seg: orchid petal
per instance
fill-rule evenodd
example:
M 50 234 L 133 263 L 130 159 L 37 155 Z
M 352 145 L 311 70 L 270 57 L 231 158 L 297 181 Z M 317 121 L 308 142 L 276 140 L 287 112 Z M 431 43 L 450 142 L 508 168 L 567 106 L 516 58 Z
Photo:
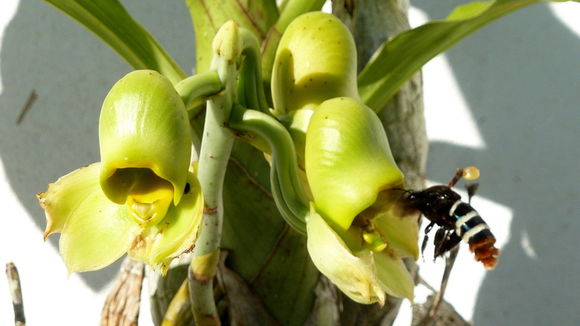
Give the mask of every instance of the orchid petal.
M 360 303 L 367 304 L 378 302 L 384 303 L 385 297 L 384 291 L 375 274 L 375 269 L 373 261 L 373 254 L 370 250 L 362 251 L 357 255 L 353 254 L 348 248 L 344 242 L 325 221 L 321 216 L 312 209 L 307 222 L 307 247 L 314 264 L 322 273 L 344 293 L 353 300 Z
M 70 273 L 100 269 L 110 264 L 123 255 L 140 227 L 130 217 L 125 206 L 120 206 L 113 203 L 105 196 L 100 187 L 98 177 L 101 165 L 97 163 L 74 171 L 50 185 L 48 191 L 39 195 L 41 205 L 45 208 L 48 222 L 47 235 L 58 231 L 62 232 L 59 248 L 65 263 Z
M 76 170 L 60 178 L 54 183 L 49 184 L 47 191 L 38 194 L 37 197 L 41 206 L 45 211 L 47 222 L 46 230 L 44 234 L 45 240 L 51 233 L 61 232 L 68 219 L 78 206 L 80 202 L 94 190 L 95 180 L 98 180 L 100 168 L 100 163 L 95 163 L 90 165 Z
M 412 301 L 414 296 L 413 295 L 414 285 L 413 280 L 410 274 L 402 260 L 388 252 L 384 251 L 378 253 L 374 253 L 374 261 L 376 265 L 377 275 L 382 286 L 386 291 L 390 295 L 403 298 L 407 298 Z

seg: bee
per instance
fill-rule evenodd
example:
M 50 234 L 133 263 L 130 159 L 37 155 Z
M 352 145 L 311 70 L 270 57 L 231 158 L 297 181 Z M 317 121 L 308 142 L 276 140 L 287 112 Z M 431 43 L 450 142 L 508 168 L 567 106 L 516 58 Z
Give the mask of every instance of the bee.
M 469 203 L 476 189 L 476 185 L 468 186 L 469 202 L 463 202 L 460 195 L 451 189 L 462 177 L 468 180 L 476 179 L 479 175 L 479 170 L 473 166 L 463 169 L 458 169 L 455 175 L 448 185 L 438 185 L 419 191 L 407 191 L 405 201 L 409 208 L 420 211 L 430 222 L 425 229 L 425 235 L 421 248 L 421 253 L 425 249 L 429 233 L 435 225 L 440 226 L 435 235 L 434 242 L 435 246 L 434 253 L 435 259 L 456 247 L 462 240 L 469 244 L 470 251 L 474 253 L 476 260 L 481 262 L 488 269 L 493 269 L 497 263 L 499 255 L 499 249 L 494 246 L 496 240 L 489 227 L 474 208 Z

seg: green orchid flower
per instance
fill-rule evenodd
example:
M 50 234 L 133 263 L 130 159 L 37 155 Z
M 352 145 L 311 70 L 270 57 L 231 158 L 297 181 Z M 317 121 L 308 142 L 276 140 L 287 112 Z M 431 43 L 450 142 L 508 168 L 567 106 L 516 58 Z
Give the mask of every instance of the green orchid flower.
M 418 216 L 408 213 L 401 204 L 403 175 L 397 167 L 391 153 L 384 129 L 375 113 L 359 101 L 346 97 L 340 97 L 325 101 L 316 109 L 311 119 L 306 138 L 306 173 L 313 200 L 311 213 L 307 221 L 308 249 L 315 265 L 348 296 L 360 303 L 384 302 L 385 294 L 412 299 L 414 285 L 412 279 L 401 258 L 408 257 L 418 258 Z M 350 273 L 354 276 L 346 277 Z
M 191 132 L 183 102 L 167 78 L 154 71 L 143 70 L 130 73 L 117 82 L 105 98 L 101 112 L 99 132 L 101 157 L 102 161 L 76 170 L 62 177 L 37 196 L 46 214 L 47 222 L 45 238 L 54 233 L 61 232 L 59 250 L 70 273 L 100 269 L 110 264 L 126 253 L 133 258 L 165 271 L 172 260 L 193 247 L 202 215 L 203 201 L 199 184 L 195 175 L 195 165 L 190 165 L 191 147 Z
M 272 96 L 275 107 L 272 113 L 286 125 L 293 139 L 300 165 L 306 171 L 305 187 L 311 201 L 310 212 L 306 218 L 306 227 L 308 250 L 316 267 L 348 296 L 359 303 L 384 303 L 385 294 L 412 299 L 414 285 L 411 276 L 401 258 L 418 256 L 418 216 L 405 211 L 401 203 L 405 178 L 394 161 L 383 126 L 374 112 L 360 101 L 356 79 L 356 52 L 352 35 L 340 20 L 329 14 L 317 12 L 302 15 L 290 24 L 281 39 L 275 59 L 272 78 Z

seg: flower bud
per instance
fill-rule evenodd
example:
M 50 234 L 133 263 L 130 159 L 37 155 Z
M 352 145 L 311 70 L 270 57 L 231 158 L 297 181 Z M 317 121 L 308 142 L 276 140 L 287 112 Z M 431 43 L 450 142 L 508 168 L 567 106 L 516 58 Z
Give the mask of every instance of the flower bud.
M 397 166 L 391 153 L 386 134 L 376 114 L 368 107 L 356 100 L 344 97 L 327 100 L 317 107 L 311 119 L 306 137 L 305 158 L 305 167 L 308 181 L 317 211 L 340 233 L 348 230 L 356 216 L 375 203 L 380 192 L 386 190 L 403 186 L 403 175 Z
M 112 201 L 118 204 L 126 204 L 131 214 L 140 223 L 155 224 L 164 216 L 172 201 L 176 206 L 182 197 L 188 174 L 191 152 L 191 131 L 183 102 L 169 80 L 157 72 L 149 70 L 140 70 L 129 73 L 115 84 L 106 97 L 102 107 L 99 126 L 100 148 L 102 167 L 100 173 L 100 184 L 106 196 Z
M 283 35 L 278 46 L 273 68 L 272 83 L 272 94 L 274 105 L 274 112 L 280 114 L 290 113 L 299 109 L 312 108 L 325 100 L 340 96 L 346 96 L 358 99 L 356 61 L 356 49 L 353 38 L 346 26 L 337 18 L 330 14 L 319 12 L 311 12 L 298 17 L 288 26 Z

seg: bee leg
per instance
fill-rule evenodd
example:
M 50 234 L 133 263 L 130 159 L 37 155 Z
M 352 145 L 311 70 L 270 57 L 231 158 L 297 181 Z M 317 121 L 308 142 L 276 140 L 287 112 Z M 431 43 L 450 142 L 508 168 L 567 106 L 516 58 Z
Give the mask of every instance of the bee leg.
M 428 239 L 428 234 L 431 230 L 435 224 L 435 222 L 430 222 L 427 226 L 424 231 L 424 236 L 421 247 L 421 254 L 424 260 L 423 252 L 427 245 Z
M 455 231 L 450 231 L 442 230 L 445 232 L 438 232 L 443 229 L 439 229 L 435 236 L 435 251 L 434 256 L 436 258 L 444 254 L 445 252 L 450 251 L 454 248 L 460 243 L 461 239 L 456 233 Z

